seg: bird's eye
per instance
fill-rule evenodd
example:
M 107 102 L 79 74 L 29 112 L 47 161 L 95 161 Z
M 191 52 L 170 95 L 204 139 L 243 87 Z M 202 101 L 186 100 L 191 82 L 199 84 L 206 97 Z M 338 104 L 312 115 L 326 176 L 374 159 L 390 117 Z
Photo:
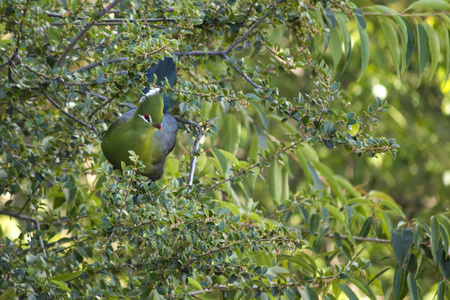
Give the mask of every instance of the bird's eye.
M 147 114 L 144 114 L 144 119 L 148 122 L 150 122 L 151 119 L 149 114 L 145 113 Z

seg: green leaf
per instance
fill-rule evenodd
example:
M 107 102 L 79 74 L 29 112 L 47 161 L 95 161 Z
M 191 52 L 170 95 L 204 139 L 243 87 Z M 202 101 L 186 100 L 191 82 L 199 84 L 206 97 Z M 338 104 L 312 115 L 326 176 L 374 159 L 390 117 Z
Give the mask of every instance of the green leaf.
M 325 207 L 327 208 L 331 215 L 332 215 L 340 222 L 338 223 L 344 224 L 345 220 L 344 215 L 343 213 L 339 211 L 339 209 L 334 206 L 330 205 L 331 204 L 326 204 Z
M 351 41 L 350 34 L 347 28 L 346 23 L 348 23 L 348 18 L 345 14 L 339 13 L 335 14 L 337 22 L 338 22 L 340 30 L 344 45 L 344 55 L 345 63 L 343 69 L 342 67 L 342 72 L 344 71 L 349 61 L 349 60 L 351 53 Z
M 346 203 L 346 199 L 343 193 L 341 188 L 338 183 L 333 172 L 324 164 L 318 161 L 313 161 L 312 163 L 314 167 L 315 168 L 323 175 L 333 191 L 335 192 L 337 198 L 341 204 L 345 204 Z
M 233 155 L 237 153 L 238 148 L 240 140 L 240 136 L 241 128 L 240 124 L 236 118 L 233 114 L 228 114 L 225 118 L 223 128 L 222 139 L 223 149 L 229 152 Z
M 359 236 L 363 237 L 367 237 L 368 233 L 369 233 L 373 223 L 373 219 L 370 215 L 370 217 L 368 217 L 364 223 L 359 235 Z
M 394 286 L 395 298 L 396 300 L 403 299 L 403 297 L 405 293 L 404 288 L 405 290 L 406 278 L 406 271 L 401 267 L 397 267 L 395 272 L 394 279 Z
M 350 289 L 351 288 L 345 285 L 339 284 L 337 286 L 345 293 L 350 300 L 358 300 L 358 298 L 354 292 Z
M 447 53 L 446 58 L 447 56 L 446 74 L 445 76 L 446 80 L 444 83 L 445 85 L 450 77 L 449 74 L 450 76 L 450 30 L 448 29 L 444 29 L 445 35 L 445 45 Z
M 361 26 L 358 26 L 358 30 L 360 37 L 361 56 L 362 60 L 361 65 L 361 70 L 360 75 L 357 81 L 361 79 L 365 72 L 367 68 L 369 62 L 370 52 L 370 47 L 369 38 L 367 33 L 365 29 L 361 28 Z
M 402 73 L 406 70 L 408 69 L 415 47 L 415 42 L 414 33 L 412 29 L 411 25 L 407 19 L 403 17 L 401 17 L 402 20 L 406 28 L 407 32 L 407 49 L 405 53 L 406 53 L 406 60 L 403 66 L 402 67 Z M 404 51 L 403 48 L 403 44 L 402 46 L 402 55 Z
M 342 55 L 342 43 L 340 39 L 336 29 L 330 31 L 330 42 L 332 55 L 333 65 L 333 73 L 336 74 L 337 67 L 340 61 L 340 59 Z
M 429 52 L 428 41 L 427 31 L 423 25 L 418 23 L 417 26 L 417 31 L 419 47 L 419 67 L 420 77 L 418 85 L 419 85 L 421 80 L 428 61 Z
M 445 284 L 442 280 L 440 283 L 439 281 L 437 292 L 437 300 L 444 300 L 445 293 L 446 287 L 446 282 Z
M 402 266 L 407 255 L 413 242 L 413 231 L 411 228 L 401 229 L 396 228 L 392 232 L 391 241 L 397 261 L 399 266 Z
M 60 281 L 51 280 L 52 283 L 57 285 L 59 289 L 63 291 L 70 292 L 72 291 L 64 282 Z
M 319 215 L 315 213 L 314 213 L 310 216 L 309 223 L 309 230 L 311 235 L 314 235 L 319 225 L 320 219 Z
M 418 290 L 416 281 L 414 277 L 410 272 L 407 276 L 407 283 L 411 300 L 419 300 L 418 294 Z
M 437 253 L 441 250 L 442 252 L 442 247 L 439 247 L 439 243 L 441 242 L 441 238 L 440 234 L 439 225 L 440 225 L 438 220 L 436 217 L 432 216 L 430 222 L 431 236 L 431 240 L 432 252 L 436 265 L 439 265 L 440 260 L 442 257 L 441 253 Z
M 304 287 L 299 287 L 298 290 L 299 291 L 302 298 L 302 299 L 307 300 L 318 300 L 318 297 L 315 291 L 308 286 Z
M 366 23 L 365 21 L 363 12 L 359 9 L 354 9 L 353 13 L 357 20 L 360 27 L 364 30 L 366 30 Z
M 226 158 L 223 154 L 223 152 L 218 149 L 211 149 L 211 151 L 213 154 L 215 158 L 217 163 L 216 167 L 221 175 L 225 177 L 228 169 L 228 162 Z
M 198 289 L 199 290 L 201 290 L 204 294 L 205 292 L 202 287 L 200 283 L 196 280 L 191 277 L 188 277 L 188 281 L 190 285 Z
M 400 48 L 397 35 L 396 28 L 391 24 L 389 20 L 387 20 L 384 18 L 379 18 L 380 23 L 384 32 L 387 43 L 389 47 L 393 62 L 396 69 L 397 75 L 398 76 L 400 76 Z
M 51 278 L 51 280 L 56 281 L 68 281 L 78 277 L 84 272 L 82 271 L 76 271 L 78 272 L 68 273 L 64 274 L 55 276 Z
M 426 32 L 427 32 L 429 45 L 431 61 L 431 69 L 430 78 L 432 78 L 436 71 L 440 55 L 440 47 L 439 38 L 437 35 L 435 31 L 428 23 L 424 23 Z
M 278 203 L 280 203 L 282 195 L 283 183 L 282 172 L 282 168 L 279 163 L 275 160 L 276 161 L 273 161 L 269 169 L 269 189 L 271 197 Z
M 411 4 L 405 11 L 412 10 L 417 10 L 436 11 L 446 11 L 450 10 L 450 4 L 444 1 L 440 0 L 421 0 Z
M 351 282 L 355 285 L 363 292 L 372 300 L 375 300 L 376 298 L 375 294 L 373 292 L 369 287 L 361 278 L 357 277 L 350 277 L 349 280 Z
M 234 204 L 230 202 L 218 200 L 213 200 L 216 202 L 222 207 L 228 208 L 232 213 L 232 214 L 237 215 L 241 215 L 241 212 L 239 208 Z

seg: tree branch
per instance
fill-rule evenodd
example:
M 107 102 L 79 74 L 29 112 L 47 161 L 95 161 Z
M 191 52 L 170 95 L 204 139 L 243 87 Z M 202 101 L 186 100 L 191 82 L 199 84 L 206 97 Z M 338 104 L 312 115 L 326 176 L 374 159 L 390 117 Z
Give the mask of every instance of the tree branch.
M 176 117 L 175 118 L 177 121 L 182 123 L 191 125 L 196 127 L 198 131 L 198 134 L 195 140 L 192 151 L 191 162 L 190 170 L 189 175 L 188 186 L 191 186 L 193 182 L 193 178 L 195 169 L 195 166 L 197 161 L 197 157 L 196 152 L 197 152 L 199 147 L 200 141 L 203 135 L 203 131 L 201 125 L 195 122 L 188 120 Z
M 79 32 L 67 47 L 56 64 L 56 67 L 61 68 L 65 61 L 69 53 L 74 47 L 79 40 L 84 36 L 95 23 L 95 21 L 93 20 L 85 26 L 84 29 Z M 105 14 L 109 12 L 112 8 L 121 2 L 123 0 L 115 0 L 109 5 L 98 13 L 97 18 L 98 19 L 102 18 Z

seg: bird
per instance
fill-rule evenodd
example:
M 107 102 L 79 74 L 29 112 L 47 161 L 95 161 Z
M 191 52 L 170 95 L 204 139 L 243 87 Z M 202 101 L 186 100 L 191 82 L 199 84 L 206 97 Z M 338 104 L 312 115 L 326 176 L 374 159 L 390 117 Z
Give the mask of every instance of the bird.
M 160 88 L 145 88 L 143 91 L 144 95 L 140 100 L 138 107 L 127 112 L 120 117 L 111 124 L 103 137 L 101 145 L 102 150 L 107 160 L 112 164 L 115 169 L 121 169 L 121 164 L 122 160 L 126 165 L 132 165 L 129 150 L 134 151 L 144 165 L 143 170 L 136 173 L 146 176 L 152 181 L 156 181 L 162 177 L 167 156 L 175 147 L 178 128 L 177 120 L 168 112 L 171 95 L 162 93 Z M 175 75 L 175 66 L 172 58 L 168 57 L 151 66 L 145 73 L 148 82 L 152 83 L 155 79 L 156 74 L 156 86 L 162 86 L 167 79 L 171 86 L 173 86 Z

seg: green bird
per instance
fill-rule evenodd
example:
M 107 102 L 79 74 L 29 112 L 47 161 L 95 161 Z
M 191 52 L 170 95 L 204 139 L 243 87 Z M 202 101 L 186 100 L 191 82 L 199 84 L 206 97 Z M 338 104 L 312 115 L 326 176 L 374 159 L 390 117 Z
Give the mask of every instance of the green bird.
M 143 163 L 145 167 L 143 171 L 139 173 L 148 177 L 153 181 L 158 180 L 164 174 L 164 167 L 167 155 L 172 151 L 175 146 L 178 127 L 176 119 L 168 112 L 168 108 L 170 99 L 170 95 L 163 95 L 158 87 L 152 90 L 144 89 L 145 95 L 140 100 L 138 107 L 127 112 L 111 124 L 103 138 L 101 145 L 102 150 L 107 160 L 112 164 L 115 169 L 121 169 L 121 164 L 122 160 L 126 165 L 132 165 L 129 152 L 132 149 Z M 161 84 L 161 82 L 167 78 L 172 86 L 175 75 L 175 67 L 171 58 L 166 58 L 150 68 L 146 73 L 148 81 L 152 82 L 154 75 L 158 76 L 157 83 Z

